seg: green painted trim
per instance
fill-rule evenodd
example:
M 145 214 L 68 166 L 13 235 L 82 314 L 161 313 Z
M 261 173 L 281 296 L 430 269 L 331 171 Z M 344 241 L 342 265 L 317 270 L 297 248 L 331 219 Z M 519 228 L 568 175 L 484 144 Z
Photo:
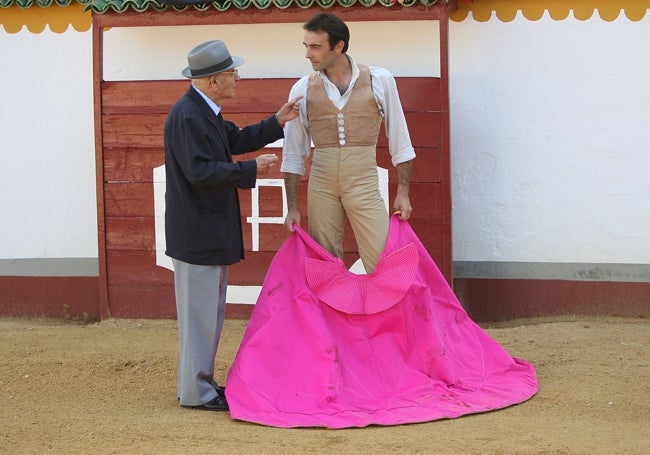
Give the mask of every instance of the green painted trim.
M 45 8 L 55 5 L 62 7 L 65 7 L 74 4 L 88 5 L 92 3 L 93 0 L 0 0 L 0 8 L 7 8 L 13 6 L 17 6 L 24 9 L 29 8 L 35 6 Z

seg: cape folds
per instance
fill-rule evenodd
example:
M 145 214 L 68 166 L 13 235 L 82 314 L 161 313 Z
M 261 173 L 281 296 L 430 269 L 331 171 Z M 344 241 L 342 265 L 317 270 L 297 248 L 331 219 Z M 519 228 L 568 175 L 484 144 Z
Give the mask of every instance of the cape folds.
M 337 428 L 414 423 L 494 410 L 525 401 L 536 393 L 538 386 L 534 367 L 524 360 L 511 357 L 505 349 L 469 318 L 433 261 L 407 222 L 393 215 L 386 246 L 374 272 L 369 275 L 357 275 L 347 270 L 342 261 L 332 256 L 298 226 L 274 257 L 227 380 L 226 392 L 232 418 L 278 427 L 322 427 Z

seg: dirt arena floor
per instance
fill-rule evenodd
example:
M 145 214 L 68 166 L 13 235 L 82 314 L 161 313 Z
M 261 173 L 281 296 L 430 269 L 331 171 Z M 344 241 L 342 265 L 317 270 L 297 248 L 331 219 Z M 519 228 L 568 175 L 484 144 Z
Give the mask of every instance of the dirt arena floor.
M 177 332 L 174 320 L 108 320 L 96 324 L 56 320 L 0 318 L 0 454 L 17 454 L 433 454 L 650 454 L 650 319 L 564 317 L 484 325 L 485 329 L 514 356 L 525 358 L 535 364 L 540 384 L 539 393 L 528 402 L 493 412 L 419 424 L 339 430 L 317 429 L 279 429 L 231 420 L 229 414 L 181 409 L 176 400 L 176 372 Z M 246 320 L 227 320 L 217 361 L 218 379 L 223 381 L 245 329 Z

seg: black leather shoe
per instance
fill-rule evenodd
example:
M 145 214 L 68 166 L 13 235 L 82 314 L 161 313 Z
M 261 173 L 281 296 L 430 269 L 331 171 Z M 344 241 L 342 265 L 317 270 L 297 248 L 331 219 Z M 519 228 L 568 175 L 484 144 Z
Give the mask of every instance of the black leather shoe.
M 216 411 L 228 411 L 229 409 L 225 396 L 218 396 L 208 402 L 201 405 L 195 406 L 183 406 L 183 407 L 201 410 Z
M 213 386 L 218 395 L 225 398 L 225 387 L 219 385 L 215 383 L 213 383 Z

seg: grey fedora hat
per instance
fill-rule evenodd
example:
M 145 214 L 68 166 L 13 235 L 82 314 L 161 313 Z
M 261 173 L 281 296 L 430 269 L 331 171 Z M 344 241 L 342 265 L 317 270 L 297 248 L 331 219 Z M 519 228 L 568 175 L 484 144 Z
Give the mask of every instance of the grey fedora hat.
M 201 44 L 192 49 L 187 55 L 188 65 L 182 72 L 183 77 L 192 79 L 205 77 L 237 67 L 244 63 L 243 59 L 235 56 L 231 56 L 224 42 L 220 40 L 212 40 Z

